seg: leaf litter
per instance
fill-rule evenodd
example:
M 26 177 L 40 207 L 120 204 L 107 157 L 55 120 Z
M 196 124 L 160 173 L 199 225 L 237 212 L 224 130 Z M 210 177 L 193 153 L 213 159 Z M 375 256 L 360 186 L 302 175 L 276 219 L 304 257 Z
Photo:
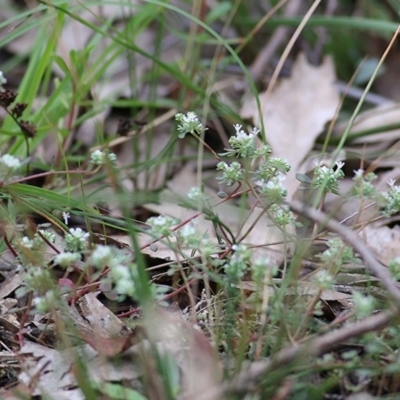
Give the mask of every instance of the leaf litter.
M 142 381 L 148 380 L 152 389 L 151 398 L 162 398 L 162 388 L 148 355 L 152 353 L 151 346 L 156 342 L 157 352 L 166 358 L 179 377 L 185 398 L 196 398 L 204 389 L 218 386 L 221 380 L 222 365 L 218 361 L 208 329 L 199 330 L 199 324 L 193 324 L 186 311 L 180 308 L 174 313 L 168 308 L 155 307 L 153 316 L 146 321 L 137 318 L 133 327 L 125 320 L 117 317 L 117 312 L 105 306 L 101 290 L 96 290 L 81 297 L 76 306 L 65 303 L 66 310 L 48 316 L 46 323 L 38 323 L 40 335 L 28 335 L 35 324 L 34 319 L 23 326 L 26 335 L 16 357 L 16 342 L 14 337 L 6 336 L 10 348 L 2 351 L 0 356 L 19 363 L 16 378 L 20 383 L 19 389 L 27 391 L 30 396 L 48 395 L 56 398 L 85 399 L 79 387 L 79 371 L 75 355 L 79 353 L 85 361 L 90 380 L 96 383 L 129 381 L 134 393 L 143 392 Z M 339 94 L 334 84 L 335 74 L 332 61 L 328 58 L 318 67 L 311 66 L 301 53 L 293 66 L 291 78 L 283 79 L 266 100 L 264 92 L 260 94 L 262 113 L 268 139 L 274 155 L 286 158 L 293 168 L 286 181 L 290 199 L 299 188 L 294 173 L 310 171 L 305 166 L 314 155 L 312 151 L 320 134 L 335 116 L 339 103 Z M 190 188 L 199 184 L 197 165 L 189 162 L 182 168 L 177 164 L 146 170 L 121 182 L 127 191 L 133 193 L 138 189 L 161 190 L 158 203 L 143 203 L 143 208 L 155 214 L 169 215 L 181 221 L 189 220 L 196 212 L 180 206 Z M 244 241 L 248 246 L 256 248 L 255 255 L 269 258 L 274 265 L 280 266 L 293 256 L 294 251 L 283 235 L 264 214 L 259 217 L 256 209 L 250 209 L 250 199 L 247 205 L 230 204 L 215 208 L 216 216 L 230 226 L 236 238 L 251 229 Z M 352 287 L 375 284 L 375 280 L 361 274 L 346 274 L 338 290 L 320 290 L 305 278 L 297 287 L 286 291 L 285 296 L 304 301 L 316 298 L 326 303 L 340 302 L 340 306 L 330 318 L 334 319 L 352 307 Z M 398 241 L 398 228 L 375 225 L 362 226 L 359 232 L 360 237 L 383 264 L 400 255 L 396 245 Z M 0 285 L 2 317 L 1 327 L 15 334 L 21 332 L 15 302 L 10 302 L 13 293 L 21 284 L 23 273 L 2 272 L 4 279 Z M 123 145 L 117 152 L 121 167 L 143 162 L 148 149 L 151 158 L 157 158 L 167 146 L 171 127 L 169 122 L 153 133 L 156 138 L 149 149 L 144 134 L 139 138 L 140 158 L 132 158 L 131 148 Z M 110 97 L 114 99 L 127 95 L 127 64 L 121 63 L 112 70 L 113 74 L 92 91 L 100 100 Z M 378 128 L 386 123 L 397 122 L 398 110 L 394 104 L 366 112 L 356 119 L 352 132 Z M 157 242 L 157 252 L 147 246 L 153 239 L 143 232 L 138 237 L 144 252 L 159 260 L 183 262 L 194 258 L 191 252 L 184 249 L 178 253 L 165 242 Z M 88 146 L 92 146 L 96 124 L 105 124 L 114 116 L 109 108 L 81 125 L 76 137 Z M 70 333 L 71 347 L 62 350 L 57 342 L 43 340 L 41 332 L 72 320 L 74 328 Z M 63 51 L 69 55 L 71 50 L 84 47 L 91 36 L 91 30 L 74 37 L 85 38 L 79 45 L 69 43 L 76 29 L 71 22 L 63 31 Z M 355 144 L 398 139 L 398 129 L 386 134 L 379 133 L 356 140 L 347 147 L 345 151 L 365 155 Z M 255 126 L 261 126 L 254 101 L 245 97 L 240 112 L 242 117 L 252 119 Z M 202 215 L 196 218 L 196 228 L 211 236 L 217 243 L 219 234 L 211 220 Z M 19 53 L 31 46 L 27 37 L 9 47 L 10 51 Z M 259 289 L 245 279 L 239 287 L 250 297 Z M 213 204 L 220 201 L 214 188 L 206 185 L 203 190 Z M 275 295 L 280 282 L 276 280 L 268 285 L 264 295 L 271 298 Z M 195 152 L 187 145 L 179 156 L 191 157 Z M 327 201 L 324 210 L 328 214 L 336 209 L 337 205 Z M 126 237 L 109 234 L 109 238 L 130 244 Z M 108 202 L 112 213 L 122 216 L 122 210 Z M 397 160 L 393 156 L 387 159 L 386 167 L 394 167 Z M 337 125 L 333 133 L 340 135 L 345 125 Z M 168 88 L 159 88 L 163 96 L 170 94 Z M 146 66 L 136 71 L 143 77 Z M 202 304 L 201 296 L 198 292 L 195 299 Z M 208 304 L 208 313 L 217 312 Z M 146 39 L 150 44 L 155 38 L 151 36 Z M 38 154 L 47 154 L 43 149 L 38 149 Z M 208 399 L 221 398 L 211 394 Z M 49 263 L 55 254 L 49 253 Z M 351 210 L 360 209 L 357 203 Z M 130 311 L 137 305 L 129 304 Z M 118 137 L 117 142 L 128 141 Z M 123 13 L 112 18 L 127 16 Z

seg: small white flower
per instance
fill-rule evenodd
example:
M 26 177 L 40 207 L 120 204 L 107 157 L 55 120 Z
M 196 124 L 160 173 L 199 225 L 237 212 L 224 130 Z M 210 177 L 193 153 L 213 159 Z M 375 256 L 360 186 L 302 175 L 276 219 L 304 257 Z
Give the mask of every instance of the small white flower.
M 21 164 L 20 160 L 17 158 L 13 156 L 8 154 L 4 154 L 4 155 L 0 157 L 0 162 L 5 165 L 5 166 L 11 170 L 15 170 L 19 168 L 20 168 Z
M 354 178 L 355 180 L 362 179 L 364 175 L 364 172 L 366 172 L 362 169 L 357 169 L 359 170 L 354 170 Z
M 238 124 L 234 124 L 233 126 L 236 132 L 236 134 L 238 134 L 242 132 L 244 133 L 244 131 L 242 131 L 242 125 Z
M 169 235 L 170 233 L 170 229 L 177 223 L 176 220 L 171 217 L 167 216 L 163 216 L 161 215 L 157 217 L 152 217 L 147 220 L 146 223 L 150 226 L 151 226 L 153 234 L 156 236 L 162 236 Z
M 338 161 L 335 163 L 338 169 L 342 169 L 345 164 L 345 163 L 341 161 Z
M 70 217 L 70 213 L 68 212 L 62 212 L 62 216 L 64 220 L 65 225 L 68 225 L 68 221 Z
M 65 240 L 66 250 L 72 252 L 78 252 L 84 250 L 87 246 L 87 240 L 90 236 L 89 233 L 88 233 L 84 231 L 80 228 L 71 228 L 69 234 L 68 232 L 65 236 Z
M 91 153 L 91 162 L 98 165 L 102 165 L 108 161 L 109 162 L 114 163 L 118 160 L 115 154 L 110 152 L 104 151 L 98 149 Z
M 188 112 L 186 116 L 183 117 L 183 122 L 190 123 L 194 122 L 198 122 L 199 121 L 197 116 L 194 112 L 190 111 L 191 112 Z
M 115 291 L 120 294 L 127 295 L 134 295 L 135 291 L 134 273 L 136 268 L 136 265 L 128 266 L 120 264 L 113 266 L 110 270 L 113 280 L 115 284 Z
M 179 123 L 177 129 L 179 133 L 178 137 L 183 138 L 188 133 L 194 134 L 195 133 L 202 133 L 205 129 L 197 116 L 194 112 L 190 111 L 185 115 L 182 113 L 176 113 L 175 118 Z
M 71 228 L 69 234 L 70 232 L 70 235 L 74 236 L 74 237 L 86 240 L 89 236 L 89 233 L 84 231 L 80 228 Z
M 113 249 L 109 246 L 103 245 L 97 245 L 95 249 L 93 251 L 89 259 L 90 262 L 94 265 L 99 268 L 103 268 L 111 265 L 113 260 L 115 256 Z
M 323 164 L 321 160 L 316 160 L 313 162 L 316 168 L 319 167 L 323 166 Z
M 193 236 L 197 236 L 197 232 L 196 228 L 193 223 L 189 223 L 185 225 L 179 230 L 179 234 L 183 239 L 187 239 Z
M 34 241 L 25 236 L 20 240 L 19 245 L 29 249 L 32 249 L 34 245 Z
M 54 263 L 64 268 L 68 268 L 72 266 L 73 264 L 81 259 L 81 255 L 78 253 L 69 252 L 65 252 L 57 255 L 54 259 Z
M 51 232 L 45 230 L 39 229 L 39 231 L 45 239 L 47 239 L 49 242 L 54 244 L 56 240 L 56 235 L 52 232 Z
M 196 187 L 192 187 L 189 191 L 187 195 L 187 197 L 191 200 L 196 201 L 200 198 L 202 197 L 202 193 L 200 188 Z

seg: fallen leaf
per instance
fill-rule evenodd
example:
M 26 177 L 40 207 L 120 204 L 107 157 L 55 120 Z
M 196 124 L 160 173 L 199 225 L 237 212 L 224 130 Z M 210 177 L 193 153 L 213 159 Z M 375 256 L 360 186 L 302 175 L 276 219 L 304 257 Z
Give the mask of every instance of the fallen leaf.
M 368 247 L 372 250 L 379 261 L 385 265 L 387 265 L 393 259 L 400 256 L 400 251 L 399 247 L 400 239 L 400 226 L 396 225 L 392 228 L 385 226 L 380 226 L 368 225 L 360 232 L 360 236 Z
M 130 344 L 130 339 L 131 333 L 117 317 L 97 299 L 95 293 L 89 293 L 79 300 L 79 305 L 83 315 L 88 323 L 88 329 L 81 329 L 80 333 L 83 339 L 101 354 L 111 356 L 118 354 Z

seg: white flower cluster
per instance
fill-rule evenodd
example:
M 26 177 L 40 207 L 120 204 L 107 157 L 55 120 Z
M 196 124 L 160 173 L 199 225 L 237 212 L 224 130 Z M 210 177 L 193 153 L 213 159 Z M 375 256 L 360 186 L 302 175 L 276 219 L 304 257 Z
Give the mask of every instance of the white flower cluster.
M 315 188 L 322 188 L 326 193 L 331 192 L 329 193 L 339 194 L 339 185 L 338 180 L 344 177 L 344 173 L 342 170 L 344 163 L 340 161 L 335 163 L 337 169 L 330 168 L 324 165 L 319 161 L 315 163 L 314 175 L 313 186 Z
M 223 176 L 215 178 L 220 181 L 222 185 L 230 186 L 243 180 L 244 175 L 242 167 L 240 163 L 235 161 L 230 164 L 230 165 L 222 161 L 217 164 L 217 170 L 223 170 Z
M 84 231 L 80 228 L 71 228 L 69 232 L 65 236 L 65 248 L 67 252 L 71 252 L 73 253 L 82 251 L 86 249 L 88 244 L 89 233 Z
M 117 294 L 135 296 L 136 285 L 135 281 L 137 278 L 137 265 L 129 261 L 128 255 L 115 247 L 104 245 L 97 245 L 88 259 L 87 264 L 95 267 L 100 270 L 104 270 L 107 266 L 110 270 L 109 275 L 106 277 L 104 282 L 110 282 L 115 285 L 114 290 Z
M 25 236 L 21 238 L 17 245 L 26 249 L 33 250 L 41 250 L 43 247 L 45 243 L 42 237 L 37 233 L 36 232 L 31 240 L 29 237 Z M 42 236 L 46 239 L 51 243 L 55 243 L 56 238 L 54 233 L 43 230 L 39 230 Z
M 278 175 L 274 176 L 267 181 L 263 179 L 256 181 L 255 184 L 257 185 L 261 195 L 271 204 L 278 204 L 282 203 L 287 193 L 287 191 L 282 182 L 286 179 L 286 176 L 280 173 Z
M 74 264 L 81 259 L 81 254 L 77 252 L 65 252 L 58 254 L 54 259 L 55 264 L 60 266 L 64 268 L 68 268 L 72 266 Z
M 189 191 L 187 195 L 188 198 L 192 201 L 199 202 L 206 205 L 209 200 L 209 198 L 202 192 L 201 188 L 197 187 L 192 187 Z
M 105 245 L 97 245 L 87 258 L 86 262 L 81 262 L 81 268 L 93 267 L 99 271 L 103 271 L 109 267 L 109 274 L 102 280 L 102 284 L 110 287 L 114 285 L 114 291 L 119 295 L 126 295 L 135 296 L 135 280 L 137 277 L 137 265 L 131 262 L 128 255 L 121 250 L 111 246 Z M 79 228 L 75 229 L 71 229 L 69 234 L 65 234 L 65 241 L 71 244 L 75 245 L 75 251 L 67 251 L 56 256 L 54 262 L 58 265 L 67 268 L 81 260 L 81 256 L 80 252 L 87 247 L 87 240 L 88 234 Z
M 356 261 L 354 255 L 352 248 L 344 244 L 340 238 L 337 237 L 332 239 L 328 240 L 327 244 L 328 248 L 319 256 L 323 262 L 330 266 L 331 265 L 335 265 L 339 266 L 347 262 Z
M 136 289 L 136 284 L 135 282 L 138 276 L 137 272 L 137 268 L 136 264 L 125 265 L 121 264 L 117 264 L 111 267 L 110 271 L 112 280 L 115 284 L 115 290 L 118 294 L 134 296 Z
M 248 267 L 248 263 L 250 262 L 251 256 L 251 251 L 245 245 L 241 244 L 237 245 L 235 243 L 232 247 L 233 254 L 231 258 L 228 263 L 224 265 L 224 269 L 228 277 L 234 280 L 240 280 L 244 275 Z
M 397 182 L 393 179 L 391 179 L 387 182 L 390 187 L 389 191 L 383 193 L 383 197 L 384 203 L 385 208 L 383 214 L 386 216 L 390 216 L 399 212 L 400 210 L 400 186 L 394 184 Z
M 251 132 L 247 133 L 242 129 L 242 125 L 236 124 L 232 126 L 234 126 L 236 132 L 235 136 L 233 136 L 229 139 L 229 143 L 230 143 L 237 156 L 242 156 L 240 157 L 246 158 L 254 156 L 256 151 L 256 138 L 260 130 L 254 127 Z
M 163 216 L 161 215 L 157 217 L 152 217 L 147 220 L 146 223 L 147 224 L 151 227 L 151 231 L 155 237 L 167 236 L 170 235 L 172 227 L 177 224 L 177 222 L 174 218 L 167 216 Z
M 98 149 L 91 153 L 91 162 L 97 165 L 102 165 L 108 162 L 113 163 L 117 162 L 117 158 L 115 154 L 111 152 L 103 151 L 102 151 Z
M 17 158 L 9 154 L 5 154 L 1 156 L 0 157 L 0 180 L 4 182 L 11 178 L 15 176 L 16 172 L 21 166 L 21 161 Z
M 188 132 L 192 134 L 197 133 L 199 134 L 205 130 L 205 129 L 199 119 L 195 113 L 190 111 L 185 115 L 182 113 L 177 113 L 175 116 L 176 121 L 179 123 L 177 129 L 179 133 L 178 137 L 183 139 Z

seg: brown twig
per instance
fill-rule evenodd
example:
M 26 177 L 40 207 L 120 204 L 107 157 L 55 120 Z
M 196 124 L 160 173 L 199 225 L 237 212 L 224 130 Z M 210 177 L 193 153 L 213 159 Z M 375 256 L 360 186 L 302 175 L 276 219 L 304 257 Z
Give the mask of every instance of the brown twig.
M 361 321 L 349 324 L 339 329 L 333 330 L 323 336 L 310 338 L 306 343 L 299 345 L 293 345 L 282 350 L 276 354 L 273 358 L 266 360 L 254 362 L 249 366 L 241 371 L 232 381 L 225 384 L 218 388 L 213 388 L 205 392 L 202 400 L 210 398 L 214 395 L 223 395 L 228 398 L 234 394 L 240 394 L 247 393 L 256 389 L 258 382 L 270 372 L 280 367 L 284 366 L 289 367 L 299 360 L 305 357 L 318 357 L 332 350 L 339 344 L 350 339 L 372 331 L 382 329 L 389 325 L 398 315 L 397 310 L 388 310 L 367 318 Z

